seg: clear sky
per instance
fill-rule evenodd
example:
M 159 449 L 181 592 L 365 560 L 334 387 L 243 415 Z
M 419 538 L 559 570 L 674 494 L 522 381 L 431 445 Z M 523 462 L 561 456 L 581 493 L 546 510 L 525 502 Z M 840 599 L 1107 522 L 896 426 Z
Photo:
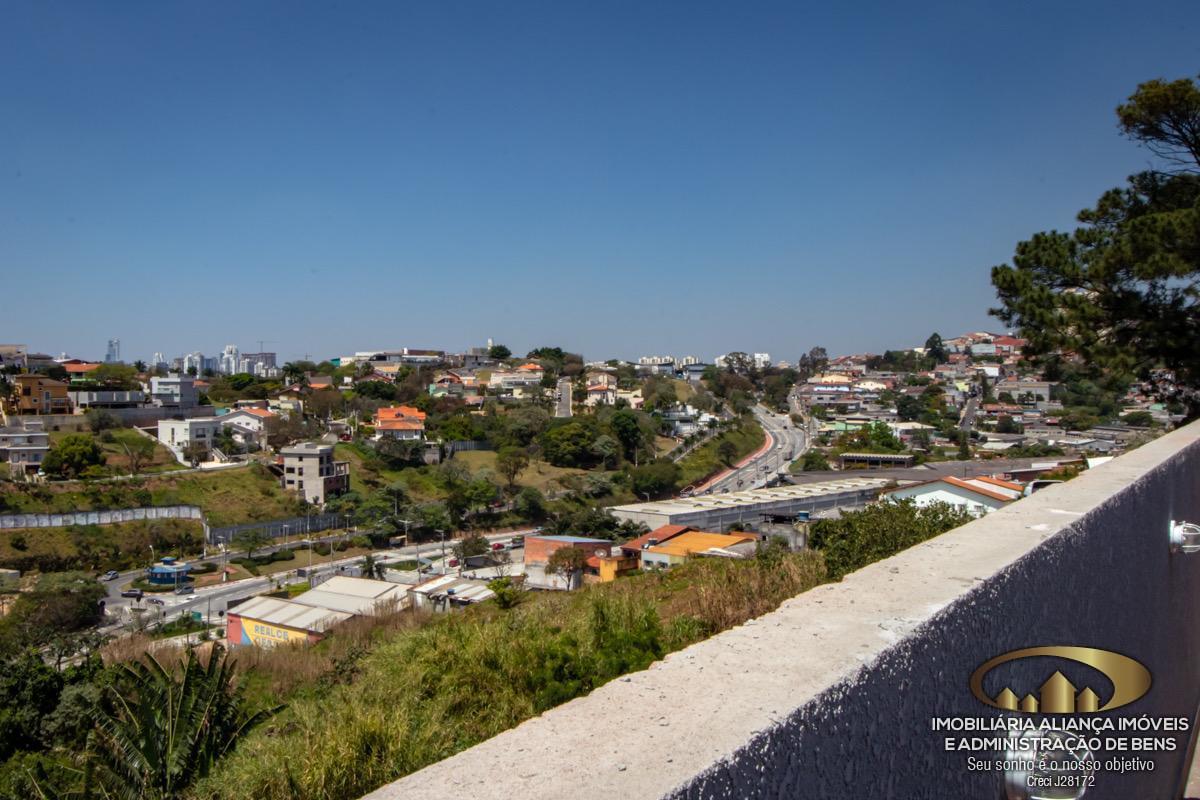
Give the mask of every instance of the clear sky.
M 1033 231 L 1072 226 L 1075 212 L 1148 162 L 1147 154 L 1117 134 L 1113 110 L 1142 80 L 1200 73 L 1200 4 L 1193 0 L 954 0 L 928 3 L 604 2 L 76 2 L 4 0 L 0 13 L 0 340 L 27 343 L 35 350 L 99 358 L 109 337 L 121 338 L 126 359 L 267 342 L 285 358 L 401 346 L 458 349 L 494 338 L 518 351 L 553 344 L 596 358 L 762 351 L 791 360 L 815 344 L 842 353 L 921 344 L 929 333 L 999 328 L 987 272 Z

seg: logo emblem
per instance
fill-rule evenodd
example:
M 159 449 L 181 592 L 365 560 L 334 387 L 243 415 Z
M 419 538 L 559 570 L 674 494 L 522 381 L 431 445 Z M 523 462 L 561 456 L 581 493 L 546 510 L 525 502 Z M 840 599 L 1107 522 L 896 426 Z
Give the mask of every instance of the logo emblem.
M 1129 704 L 1144 696 L 1151 686 L 1151 674 L 1142 664 L 1126 656 L 1110 651 L 1087 647 L 1065 646 L 1045 646 L 1014 650 L 991 659 L 978 667 L 969 679 L 972 693 L 980 702 L 997 709 L 1030 713 L 1090 713 L 1110 711 Z M 1090 687 L 1077 688 L 1059 670 L 1052 673 L 1039 688 L 1037 698 L 1029 691 L 1022 698 L 1008 686 L 991 698 L 983 691 L 983 681 L 986 675 L 999 665 L 1032 657 L 1055 657 L 1087 665 L 1104 674 L 1113 685 L 1113 694 L 1102 706 L 1100 696 Z

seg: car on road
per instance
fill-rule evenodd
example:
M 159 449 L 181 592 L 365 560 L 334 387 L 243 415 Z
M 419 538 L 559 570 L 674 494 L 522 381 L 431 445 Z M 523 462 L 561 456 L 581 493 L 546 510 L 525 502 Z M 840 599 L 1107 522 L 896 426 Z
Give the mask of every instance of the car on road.
M 139 589 L 133 589 L 129 590 L 125 590 L 121 592 L 121 596 L 125 598 L 130 598 L 140 600 L 144 596 L 144 592 Z
M 523 546 L 525 538 L 524 535 L 516 535 L 512 537 L 510 544 L 515 548 Z M 541 529 L 535 529 L 540 532 Z
M 110 570 L 102 575 L 102 580 L 106 581 L 110 581 L 115 580 L 120 577 L 118 572 L 114 570 Z
M 174 590 L 175 595 L 181 595 L 194 594 L 195 590 L 195 587 L 191 585 L 181 585 Z
M 510 543 L 500 542 L 493 542 L 491 545 L 491 551 L 498 551 L 506 549 L 506 546 L 510 546 Z
M 151 597 L 146 600 L 147 603 L 159 606 L 164 606 L 165 602 L 161 598 Z
M 460 561 L 456 558 L 450 558 L 447 563 L 448 567 L 453 568 L 458 567 Z

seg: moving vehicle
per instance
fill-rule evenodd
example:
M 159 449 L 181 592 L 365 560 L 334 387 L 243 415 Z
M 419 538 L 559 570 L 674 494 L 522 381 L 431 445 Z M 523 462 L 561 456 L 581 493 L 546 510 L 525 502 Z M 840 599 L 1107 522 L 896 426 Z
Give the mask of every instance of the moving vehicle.
M 175 595 L 181 595 L 194 594 L 195 590 L 195 587 L 191 585 L 181 585 L 174 590 Z
M 146 599 L 146 603 L 164 607 L 165 603 L 161 598 L 151 597 Z
M 139 600 L 144 596 L 144 592 L 139 589 L 132 589 L 128 590 L 121 591 L 121 596 L 125 598 L 131 598 Z
M 498 551 L 506 549 L 506 543 L 502 542 L 493 542 L 491 545 L 491 551 Z
M 522 547 L 525 539 L 524 535 L 514 535 L 512 538 L 510 543 L 513 548 Z M 540 532 L 540 529 L 537 530 Z
M 101 579 L 105 581 L 111 581 L 119 578 L 119 573 L 115 570 L 110 570 L 103 574 Z

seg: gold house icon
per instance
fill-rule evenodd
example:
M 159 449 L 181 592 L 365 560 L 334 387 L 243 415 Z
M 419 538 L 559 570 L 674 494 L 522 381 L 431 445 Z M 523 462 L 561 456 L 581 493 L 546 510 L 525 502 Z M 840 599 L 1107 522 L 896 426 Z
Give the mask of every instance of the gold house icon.
M 1027 713 L 1091 713 L 1109 711 L 1136 701 L 1149 690 L 1152 680 L 1149 671 L 1141 664 L 1133 659 L 1115 652 L 1079 646 L 1044 646 L 1015 650 L 990 659 L 975 670 L 970 679 L 971 693 L 982 703 L 997 709 Z M 1007 685 L 993 697 L 983 691 L 984 677 L 994 668 L 1005 663 L 1036 657 L 1049 657 L 1068 660 L 1094 668 L 1112 682 L 1113 694 L 1103 706 L 1098 693 L 1088 685 L 1079 691 L 1062 672 L 1057 670 L 1041 685 L 1036 698 L 1031 692 L 1021 697 Z
M 1055 713 L 1094 712 L 1099 710 L 1099 696 L 1089 686 L 1077 692 L 1076 687 L 1059 671 L 1055 671 L 1053 675 L 1040 687 L 1038 699 L 1029 693 L 1019 700 L 1017 696 L 1010 688 L 1006 687 L 993 698 L 997 707 L 1007 710 L 1018 710 L 1030 713 Z

